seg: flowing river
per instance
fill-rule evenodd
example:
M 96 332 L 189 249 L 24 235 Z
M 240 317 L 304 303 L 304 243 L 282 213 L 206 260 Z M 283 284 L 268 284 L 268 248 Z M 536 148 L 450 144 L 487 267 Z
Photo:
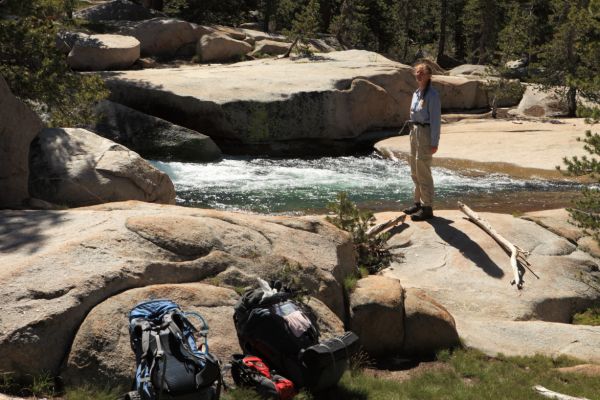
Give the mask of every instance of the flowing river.
M 407 162 L 384 159 L 374 154 L 367 156 L 331 157 L 314 159 L 287 159 L 227 157 L 218 162 L 208 163 L 152 162 L 155 166 L 169 175 L 175 184 L 178 205 L 229 210 L 240 210 L 273 214 L 295 214 L 322 213 L 326 211 L 327 204 L 334 200 L 338 192 L 344 191 L 360 206 L 374 211 L 399 210 L 412 201 L 412 183 Z M 459 172 L 452 171 L 442 168 L 434 168 L 433 173 L 436 186 L 436 208 L 456 208 L 456 201 L 463 201 L 476 210 L 504 212 L 519 212 L 568 206 L 571 200 L 581 189 L 581 185 L 567 182 L 552 182 L 541 180 L 518 180 L 502 174 L 485 174 L 474 170 Z

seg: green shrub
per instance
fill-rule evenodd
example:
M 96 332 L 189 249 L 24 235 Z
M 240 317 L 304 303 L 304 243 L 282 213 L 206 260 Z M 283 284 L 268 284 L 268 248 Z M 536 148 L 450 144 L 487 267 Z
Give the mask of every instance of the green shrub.
M 600 108 L 596 107 L 587 107 L 582 105 L 578 105 L 577 110 L 577 117 L 589 119 L 593 121 L 597 121 L 600 120 Z
M 53 396 L 55 393 L 54 379 L 51 374 L 47 372 L 44 372 L 40 374 L 33 376 L 33 380 L 31 385 L 29 388 L 30 393 L 35 397 L 44 397 Z
M 351 234 L 357 258 L 358 265 L 365 268 L 371 275 L 388 266 L 392 259 L 391 253 L 385 248 L 385 244 L 390 235 L 384 234 L 373 236 L 368 235 L 368 231 L 375 223 L 375 219 L 371 211 L 363 210 L 359 209 L 348 197 L 347 192 L 340 192 L 337 196 L 337 201 L 329 204 L 328 209 L 334 214 L 326 217 L 327 220 L 339 228 L 348 232 Z
M 600 326 L 600 307 L 593 307 L 588 309 L 583 312 L 575 314 L 573 317 L 573 324 L 579 325 L 583 325 Z
M 53 127 L 68 127 L 88 123 L 94 120 L 93 105 L 108 96 L 108 91 L 98 75 L 74 73 L 67 64 L 66 58 L 58 49 L 55 43 L 57 33 L 62 27 L 60 20 L 66 10 L 72 10 L 73 5 L 70 1 L 64 2 L 57 0 L 7 0 L 0 7 L 0 74 L 7 82 L 13 94 L 23 100 Z M 9 14 L 12 18 L 4 18 Z

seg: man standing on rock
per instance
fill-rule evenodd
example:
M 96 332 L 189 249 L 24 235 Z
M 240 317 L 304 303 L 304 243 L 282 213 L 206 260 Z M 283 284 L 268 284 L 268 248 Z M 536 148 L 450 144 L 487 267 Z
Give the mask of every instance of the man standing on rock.
M 432 69 L 426 64 L 420 63 L 415 68 L 415 76 L 419 87 L 413 94 L 410 111 L 410 120 L 411 124 L 410 137 L 411 152 L 410 159 L 411 177 L 415 185 L 414 194 L 414 205 L 402 210 L 407 214 L 411 214 L 412 221 L 423 221 L 433 217 L 433 205 L 434 185 L 431 171 L 432 155 L 437 152 L 440 135 L 441 115 L 441 105 L 439 93 L 431 85 Z

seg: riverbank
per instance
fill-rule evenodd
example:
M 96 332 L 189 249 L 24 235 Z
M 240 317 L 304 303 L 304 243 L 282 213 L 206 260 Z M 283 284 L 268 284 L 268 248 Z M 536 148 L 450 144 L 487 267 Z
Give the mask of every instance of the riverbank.
M 574 156 L 580 157 L 587 154 L 583 148 L 583 144 L 576 139 L 584 136 L 586 130 L 592 129 L 592 125 L 585 124 L 584 118 L 545 120 L 468 119 L 442 125 L 442 130 L 439 149 L 434 158 L 433 165 L 454 170 L 466 171 L 470 170 L 474 173 L 499 173 L 522 179 L 538 178 L 552 180 L 570 180 L 556 170 L 556 166 L 563 166 L 563 158 Z M 375 146 L 376 150 L 384 156 L 406 159 L 410 152 L 409 136 L 398 136 L 378 142 Z

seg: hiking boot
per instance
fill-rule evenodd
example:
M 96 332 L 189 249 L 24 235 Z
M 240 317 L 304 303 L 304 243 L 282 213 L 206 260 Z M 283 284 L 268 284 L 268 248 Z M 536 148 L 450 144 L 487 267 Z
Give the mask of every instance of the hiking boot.
M 403 212 L 408 215 L 409 215 L 413 214 L 421 210 L 422 206 L 420 202 L 418 202 L 413 205 L 409 207 L 404 209 Z
M 427 220 L 433 218 L 433 212 L 432 207 L 427 206 L 423 206 L 417 213 L 411 216 L 412 221 L 422 221 Z

